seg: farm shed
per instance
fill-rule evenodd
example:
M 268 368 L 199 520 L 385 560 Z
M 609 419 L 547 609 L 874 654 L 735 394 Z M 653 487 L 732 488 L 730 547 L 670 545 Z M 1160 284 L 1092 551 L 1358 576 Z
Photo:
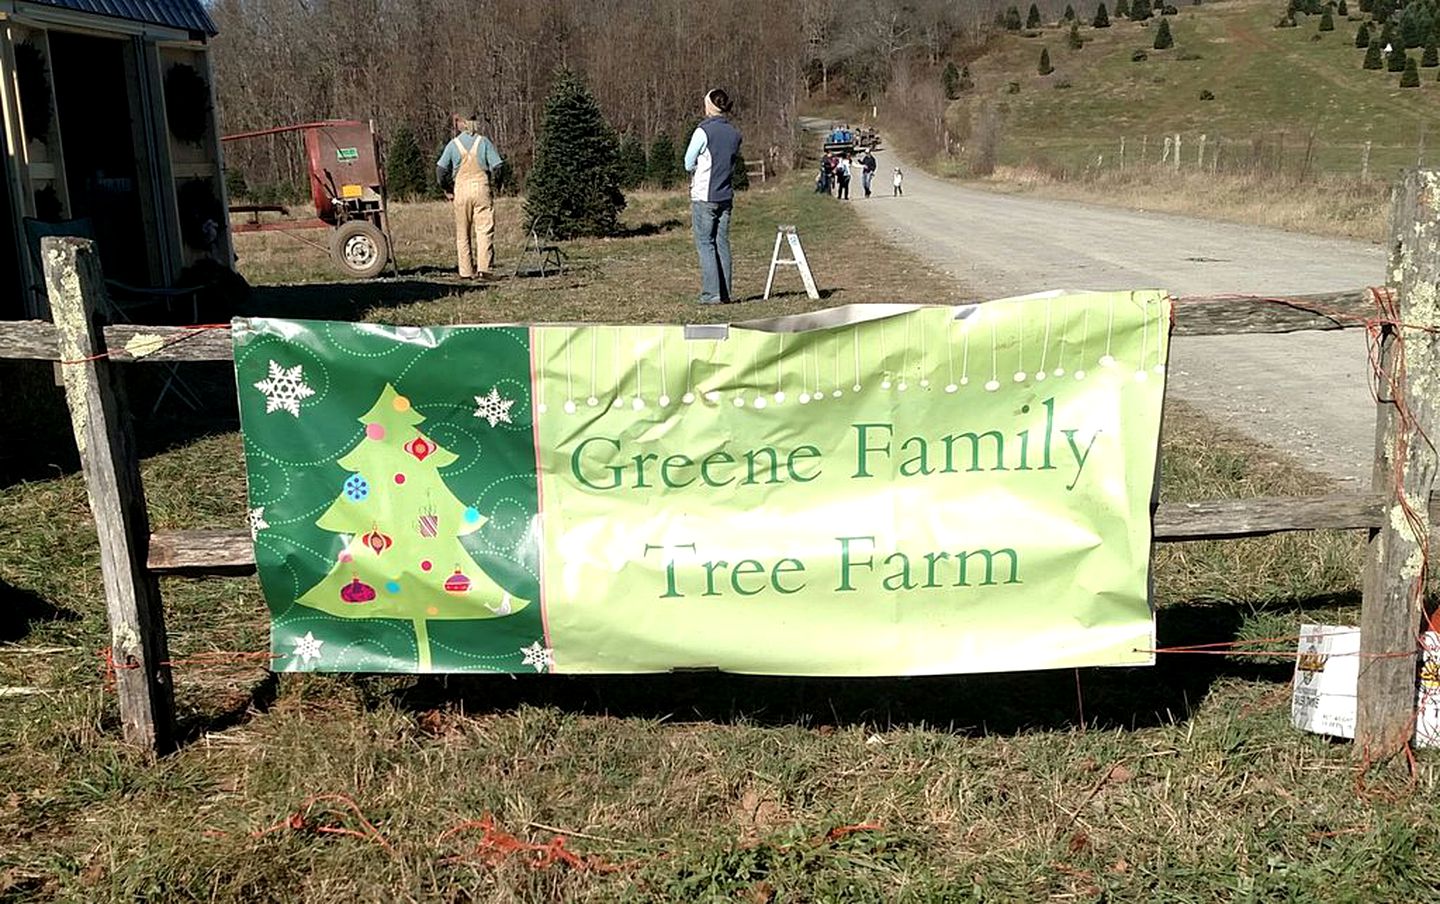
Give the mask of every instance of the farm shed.
M 0 0 L 0 110 L 3 114 L 3 176 L 0 180 L 0 319 L 49 316 L 42 278 L 36 265 L 39 234 L 62 232 L 87 235 L 97 240 L 106 277 L 142 294 L 176 285 L 191 267 L 206 262 L 228 268 L 232 259 L 208 43 L 217 31 L 200 0 Z

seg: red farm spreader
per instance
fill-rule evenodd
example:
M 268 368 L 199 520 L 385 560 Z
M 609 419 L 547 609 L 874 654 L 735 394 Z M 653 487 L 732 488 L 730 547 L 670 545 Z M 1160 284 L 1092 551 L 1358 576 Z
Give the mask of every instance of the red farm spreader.
M 373 124 L 350 120 L 329 120 L 242 133 L 223 137 L 225 143 L 295 132 L 303 134 L 310 189 L 316 216 L 306 219 L 289 219 L 289 209 L 278 205 L 240 205 L 229 207 L 232 214 L 248 215 L 248 220 L 232 223 L 232 232 L 297 232 L 326 228 L 331 231 L 329 246 L 295 237 L 329 253 L 335 264 L 347 275 L 365 279 L 378 276 L 389 266 L 394 272 L 393 244 L 389 233 L 384 168 Z M 264 221 L 261 214 L 278 213 L 282 219 Z

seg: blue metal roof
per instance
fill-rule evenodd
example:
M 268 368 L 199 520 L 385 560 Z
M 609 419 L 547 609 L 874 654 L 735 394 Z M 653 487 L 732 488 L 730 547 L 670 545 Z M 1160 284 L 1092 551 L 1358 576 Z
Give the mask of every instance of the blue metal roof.
M 123 19 L 213 35 L 217 34 L 217 30 L 200 0 L 28 0 L 28 2 L 96 15 Z

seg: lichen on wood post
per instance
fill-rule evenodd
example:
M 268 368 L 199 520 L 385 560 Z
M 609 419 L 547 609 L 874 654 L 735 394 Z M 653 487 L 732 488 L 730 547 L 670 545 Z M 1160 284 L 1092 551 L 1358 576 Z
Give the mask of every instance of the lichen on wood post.
M 118 394 L 112 362 L 105 359 L 105 345 L 94 315 L 105 291 L 98 254 L 90 240 L 50 236 L 42 239 L 42 254 L 47 290 L 57 335 L 63 382 L 96 529 L 123 731 L 127 742 L 161 754 L 173 745 L 173 695 L 166 634 L 158 582 L 146 565 L 150 534 L 133 434 Z
M 1396 187 L 1393 198 L 1388 281 L 1398 296 L 1392 311 L 1396 322 L 1386 325 L 1380 340 L 1376 448 L 1374 483 L 1386 502 L 1381 528 L 1371 532 L 1364 587 L 1356 740 L 1358 753 L 1369 762 L 1385 761 L 1405 749 L 1414 733 L 1417 693 L 1418 640 L 1425 596 L 1431 524 L 1426 507 L 1437 476 L 1437 411 L 1440 407 L 1440 245 L 1440 171 L 1410 171 Z

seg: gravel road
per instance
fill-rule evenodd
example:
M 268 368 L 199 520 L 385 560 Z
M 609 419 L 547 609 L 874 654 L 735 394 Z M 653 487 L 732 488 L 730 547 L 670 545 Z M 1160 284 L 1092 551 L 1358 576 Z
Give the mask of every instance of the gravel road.
M 891 198 L 892 154 L 880 152 L 875 198 L 863 199 L 858 178 L 852 189 L 856 211 L 877 231 L 950 273 L 980 299 L 1052 289 L 1166 289 L 1176 294 L 1294 294 L 1343 290 L 1384 283 L 1384 252 L 1376 245 L 1170 215 L 991 193 L 962 187 L 904 166 L 904 197 Z M 1368 488 L 1373 452 L 1374 409 L 1363 330 L 1268 335 L 1177 338 L 1172 350 L 1168 392 L 1352 489 Z

